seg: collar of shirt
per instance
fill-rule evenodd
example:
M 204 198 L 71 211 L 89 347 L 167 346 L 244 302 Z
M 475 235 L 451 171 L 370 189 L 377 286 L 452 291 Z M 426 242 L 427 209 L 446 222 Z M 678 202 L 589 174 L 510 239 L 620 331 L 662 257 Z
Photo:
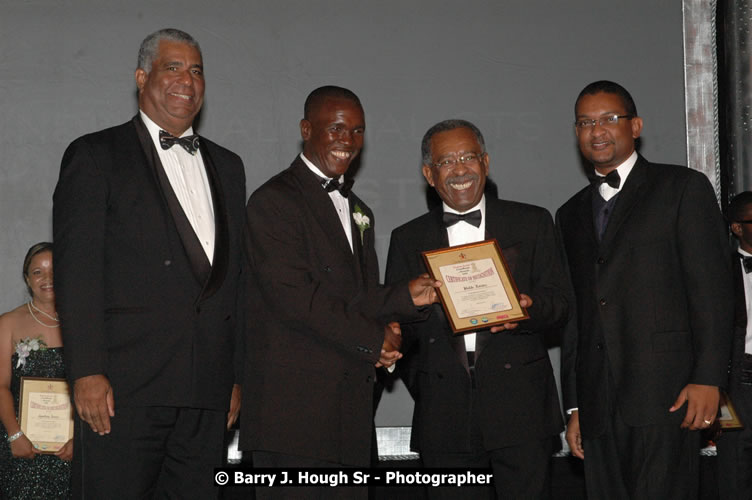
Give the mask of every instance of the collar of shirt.
M 148 116 L 143 110 L 139 110 L 140 115 L 144 123 L 148 130 L 154 144 L 158 151 L 161 150 L 161 146 L 159 138 L 159 131 L 163 129 L 148 117 Z M 184 137 L 193 134 L 193 130 L 192 126 L 185 131 L 179 137 Z M 182 149 L 181 147 L 176 149 Z
M 481 213 L 481 223 L 478 228 L 464 221 L 461 221 L 447 228 L 449 243 L 451 246 L 485 240 L 486 208 L 485 195 L 483 195 L 477 205 L 463 212 L 456 211 L 443 202 L 443 211 L 449 213 L 461 214 L 471 212 L 479 209 Z
M 351 227 L 349 201 L 338 190 L 334 190 L 328 193 L 339 218 L 344 232 L 350 245 L 351 250 L 353 250 L 352 229 Z M 319 178 L 330 180 L 332 179 L 324 175 L 310 160 L 305 157 L 303 153 L 300 153 L 300 158 L 311 171 L 313 173 Z M 339 177 L 339 182 L 342 182 L 343 175 Z
M 331 180 L 331 178 L 323 174 L 310 160 L 305 157 L 303 153 L 300 153 L 300 158 L 310 170 L 320 178 L 328 180 Z M 341 183 L 343 180 L 343 174 L 338 180 Z
M 638 158 L 637 152 L 633 151 L 629 158 L 623 162 L 623 163 L 616 167 L 620 178 L 619 188 L 614 188 L 605 183 L 599 184 L 599 191 L 602 197 L 607 201 L 620 192 L 626 182 L 626 181 Z M 601 177 L 606 177 L 596 170 L 595 171 L 596 176 Z
M 738 248 L 738 253 L 746 257 L 752 257 L 752 254 L 742 249 L 743 248 Z

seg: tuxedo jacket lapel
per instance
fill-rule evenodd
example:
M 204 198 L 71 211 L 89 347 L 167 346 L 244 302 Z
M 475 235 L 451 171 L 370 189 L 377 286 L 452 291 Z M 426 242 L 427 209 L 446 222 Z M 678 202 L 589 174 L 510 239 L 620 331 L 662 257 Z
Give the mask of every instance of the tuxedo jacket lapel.
M 510 273 L 514 275 L 520 250 L 519 246 L 520 242 L 517 235 L 515 237 L 509 229 L 509 225 L 495 199 L 487 199 L 486 204 L 486 218 L 485 235 L 486 239 L 496 239 L 498 243 Z
M 590 239 L 588 246 L 595 249 L 600 244 L 598 240 L 594 220 L 593 204 L 592 197 L 598 194 L 595 186 L 592 185 L 581 192 L 578 202 L 578 218 L 582 226 L 582 233 L 584 237 Z
M 199 283 L 203 285 L 206 281 L 211 271 L 211 266 L 205 253 L 173 190 L 162 165 L 155 147 L 146 127 L 138 114 L 133 120 L 135 126 L 146 157 L 154 174 L 155 179 L 162 192 L 164 202 L 180 237 L 181 245 L 187 256 L 194 274 Z
M 373 230 L 363 232 L 362 236 L 359 228 L 354 219 L 355 207 L 362 204 L 357 196 L 350 192 L 349 199 L 349 204 L 350 212 L 349 216 L 353 246 L 354 266 L 358 279 L 362 282 L 366 282 L 367 268 L 367 262 L 368 256 L 364 249 L 365 238 L 371 238 Z
M 221 288 L 225 278 L 229 261 L 229 230 L 227 216 L 226 201 L 217 167 L 207 148 L 202 140 L 200 149 L 212 195 L 215 224 L 215 241 L 213 259 L 210 265 L 210 274 L 201 295 L 201 300 L 205 300 Z M 199 248 L 205 263 L 209 263 L 203 248 Z M 196 243 L 200 244 L 197 237 L 195 239 Z M 195 238 L 195 232 L 191 232 Z
M 443 210 L 440 208 L 433 210 L 433 216 L 430 220 L 430 224 L 425 229 L 423 237 L 422 239 L 425 243 L 418 246 L 432 249 L 438 249 L 448 247 L 449 243 L 447 231 L 443 219 Z
M 164 201 L 181 240 L 181 244 L 188 258 L 194 275 L 203 288 L 198 300 L 204 300 L 214 294 L 221 286 L 226 275 L 229 255 L 229 239 L 225 200 L 217 169 L 207 147 L 202 144 L 201 152 L 212 196 L 212 201 L 215 220 L 215 243 L 213 263 L 209 262 L 205 252 L 169 182 L 156 149 L 146 127 L 137 114 L 133 121 L 146 157 L 154 174 L 155 180 L 160 187 Z
M 614 207 L 613 212 L 610 216 L 601 242 L 603 248 L 609 248 L 621 227 L 635 206 L 642 196 L 643 188 L 647 174 L 647 167 L 644 160 L 638 156 L 638 160 L 627 178 L 623 187 L 620 191 Z M 592 225 L 593 218 L 591 214 L 590 220 Z
M 312 218 L 326 236 L 341 253 L 341 258 L 345 262 L 353 262 L 353 271 L 356 277 L 360 276 L 360 272 L 349 243 L 343 229 L 342 225 L 329 195 L 321 186 L 319 179 L 306 165 L 299 157 L 293 163 L 292 172 L 300 184 L 301 191 L 305 202 L 309 207 Z M 357 232 L 353 232 L 354 239 Z M 354 205 L 349 208 L 352 211 Z M 359 231 L 357 234 L 359 240 Z

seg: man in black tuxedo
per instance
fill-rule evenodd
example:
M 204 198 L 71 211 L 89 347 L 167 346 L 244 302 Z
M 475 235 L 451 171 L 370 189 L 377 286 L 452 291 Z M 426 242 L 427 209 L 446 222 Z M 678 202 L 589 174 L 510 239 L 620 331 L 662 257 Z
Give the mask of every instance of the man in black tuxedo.
M 557 213 L 557 225 L 562 237 L 577 302 L 576 321 L 570 322 L 562 344 L 562 370 L 564 406 L 568 413 L 567 440 L 574 455 L 583 459 L 589 498 L 693 498 L 697 497 L 700 431 L 714 422 L 719 407 L 719 387 L 725 384 L 731 339 L 733 296 L 726 232 L 712 187 L 703 174 L 680 166 L 652 164 L 636 153 L 635 143 L 644 125 L 628 92 L 616 83 L 601 80 L 584 88 L 575 103 L 575 129 L 581 153 L 596 168 L 593 183 L 573 196 Z
M 247 252 L 249 261 L 247 349 L 244 392 L 245 410 L 241 422 L 241 449 L 252 450 L 255 467 L 328 467 L 369 465 L 373 420 L 374 366 L 390 366 L 399 357 L 400 335 L 398 321 L 425 317 L 415 306 L 424 306 L 436 300 L 435 286 L 440 285 L 426 276 L 385 288 L 379 284 L 378 264 L 374 246 L 374 214 L 350 189 L 351 183 L 344 175 L 362 148 L 365 128 L 364 112 L 357 96 L 345 88 L 327 86 L 316 89 L 307 98 L 300 126 L 304 149 L 288 169 L 278 174 L 253 193 L 247 204 Z M 311 498 L 350 498 L 367 495 L 367 489 L 323 488 L 323 492 L 299 488 L 256 489 L 258 497 Z
M 737 195 L 731 200 L 727 212 L 727 216 L 732 232 L 738 241 L 738 249 L 732 257 L 735 286 L 735 309 L 734 318 L 735 328 L 729 386 L 728 391 L 730 398 L 744 426 L 742 430 L 724 431 L 717 441 L 719 468 L 718 479 L 720 498 L 731 500 L 748 499 L 752 493 L 752 323 L 748 320 L 752 312 L 752 191 L 746 191 Z
M 422 140 L 423 175 L 442 199 L 444 205 L 392 231 L 386 275 L 388 284 L 425 271 L 421 252 L 493 238 L 497 239 L 531 318 L 520 323 L 464 335 L 454 335 L 441 307 L 436 304 L 428 321 L 402 325 L 408 366 L 398 365 L 409 370 L 408 385 L 416 404 L 413 418 L 412 443 L 427 467 L 493 467 L 497 495 L 504 498 L 546 498 L 550 496 L 550 461 L 555 436 L 564 428 L 553 372 L 544 340 L 544 332 L 565 323 L 568 309 L 568 283 L 555 242 L 553 222 L 549 213 L 541 207 L 484 197 L 484 188 L 489 169 L 489 159 L 481 132 L 474 124 L 463 120 L 445 120 L 431 127 Z M 431 498 L 488 498 L 494 489 L 436 488 L 428 491 Z
M 242 320 L 238 317 L 245 190 L 244 170 L 240 157 L 204 138 L 193 135 L 192 123 L 204 100 L 203 62 L 198 42 L 182 31 L 167 28 L 148 36 L 141 45 L 135 78 L 138 89 L 139 114 L 125 124 L 78 138 L 65 151 L 53 206 L 57 303 L 63 326 L 66 367 L 78 415 L 75 437 L 73 492 L 75 498 L 216 498 L 212 470 L 222 462 L 224 429 L 238 416 L 240 393 L 239 380 Z

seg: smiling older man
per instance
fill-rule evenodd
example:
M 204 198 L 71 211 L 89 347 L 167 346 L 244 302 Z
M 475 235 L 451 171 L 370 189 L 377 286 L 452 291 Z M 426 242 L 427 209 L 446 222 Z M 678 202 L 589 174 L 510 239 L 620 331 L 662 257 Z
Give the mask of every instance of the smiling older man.
M 442 206 L 394 230 L 391 238 L 386 275 L 387 283 L 397 282 L 425 270 L 421 256 L 423 251 L 496 238 L 522 296 L 521 305 L 527 306 L 530 318 L 517 324 L 455 336 L 441 307 L 436 305 L 428 321 L 402 325 L 410 376 L 406 377 L 416 404 L 413 419 L 412 444 L 428 467 L 493 467 L 496 490 L 501 498 L 547 498 L 550 494 L 550 461 L 556 436 L 564 429 L 554 377 L 544 340 L 544 331 L 565 323 L 569 303 L 567 282 L 555 243 L 552 218 L 545 209 L 526 204 L 489 198 L 483 194 L 490 163 L 482 134 L 476 126 L 464 120 L 446 120 L 431 127 L 424 136 L 422 144 L 423 175 L 444 202 Z M 489 492 L 483 488 L 432 488 L 428 493 L 430 498 L 488 498 Z
M 245 183 L 244 169 L 239 156 L 194 133 L 191 125 L 202 107 L 205 83 L 202 56 L 198 43 L 185 32 L 165 28 L 147 37 L 141 44 L 135 76 L 140 111 L 130 122 L 76 139 L 65 152 L 54 197 L 53 215 L 57 300 L 65 343 L 65 358 L 78 416 L 75 438 L 73 485 L 74 498 L 213 498 L 218 494 L 212 483 L 213 468 L 222 463 L 224 428 L 236 419 L 239 408 L 240 361 L 238 303 Z

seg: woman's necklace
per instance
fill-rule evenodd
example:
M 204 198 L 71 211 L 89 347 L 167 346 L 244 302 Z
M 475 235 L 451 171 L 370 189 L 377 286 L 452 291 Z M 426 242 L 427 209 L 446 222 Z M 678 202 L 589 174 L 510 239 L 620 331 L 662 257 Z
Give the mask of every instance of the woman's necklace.
M 33 303 L 33 299 L 27 303 L 27 307 L 32 317 L 36 322 L 45 327 L 50 328 L 55 328 L 59 327 L 60 322 L 58 318 L 52 316 L 37 308 Z M 58 324 L 50 325 L 46 324 L 39 319 L 34 313 L 34 310 L 38 311 L 48 318 L 56 322 Z
M 59 322 L 59 318 L 56 312 L 55 315 L 56 316 L 52 316 L 47 313 L 39 308 L 34 304 L 33 300 L 32 298 L 31 302 L 31 306 L 36 312 L 40 313 L 50 319 L 54 321 L 55 321 Z

